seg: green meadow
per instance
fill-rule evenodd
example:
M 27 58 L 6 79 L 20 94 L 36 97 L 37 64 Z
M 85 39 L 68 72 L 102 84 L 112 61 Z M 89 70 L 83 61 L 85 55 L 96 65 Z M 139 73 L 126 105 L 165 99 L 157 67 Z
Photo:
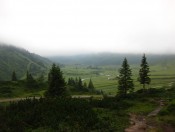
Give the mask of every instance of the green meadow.
M 66 82 L 70 77 L 76 78 L 77 76 L 77 78 L 81 77 L 83 82 L 89 83 L 90 78 L 91 78 L 95 87 L 95 89 L 100 91 L 102 90 L 104 94 L 111 95 L 116 95 L 117 93 L 118 80 L 117 79 L 118 73 L 119 75 L 118 71 L 121 66 L 119 65 L 113 65 L 99 66 L 79 65 L 64 65 L 61 69 L 65 78 Z M 47 88 L 47 84 L 43 85 L 36 89 L 31 89 L 25 88 L 25 84 L 23 81 L 13 82 L 8 81 L 0 84 L 0 98 L 7 98 L 22 97 L 39 96 L 43 96 L 44 93 L 46 88 Z M 170 65 L 166 66 L 157 64 L 155 65 L 150 65 L 150 70 L 151 84 L 147 87 L 150 88 L 165 88 L 165 89 L 169 88 L 174 84 L 175 80 L 175 68 L 174 66 L 169 64 Z M 139 72 L 139 65 L 133 64 L 135 65 L 131 65 L 135 89 L 135 91 L 136 91 L 142 88 L 142 87 L 137 80 Z M 47 80 L 47 74 L 45 74 L 45 80 Z M 74 94 L 80 94 L 80 93 L 71 93 Z M 81 94 L 85 94 L 86 93 L 82 93 Z
M 66 80 L 67 79 L 70 77 L 76 78 L 77 77 L 81 77 L 83 81 L 84 82 L 88 83 L 90 78 L 92 79 L 94 85 L 97 90 L 101 90 L 107 94 L 111 94 L 113 95 L 117 93 L 117 88 L 118 82 L 117 77 L 119 73 L 118 72 L 118 71 L 121 66 L 119 65 L 114 65 L 98 66 L 78 65 L 66 65 L 60 69 L 63 71 Z M 151 84 L 146 88 L 163 88 L 161 87 L 168 88 L 172 86 L 172 85 L 175 81 L 175 67 L 171 64 L 163 65 L 159 64 L 155 64 L 157 65 L 150 65 L 150 70 Z M 135 65 L 131 65 L 133 77 L 135 88 L 135 90 L 138 90 L 142 88 L 142 87 L 137 80 L 139 73 L 139 65 L 133 64 Z

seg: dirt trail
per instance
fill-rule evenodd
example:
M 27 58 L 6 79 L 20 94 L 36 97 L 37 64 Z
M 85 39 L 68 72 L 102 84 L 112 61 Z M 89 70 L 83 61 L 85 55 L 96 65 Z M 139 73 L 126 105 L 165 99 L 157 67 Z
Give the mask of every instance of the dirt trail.
M 145 132 L 147 127 L 147 126 L 146 122 L 145 117 L 141 116 L 138 116 L 134 114 L 131 114 L 130 117 L 130 124 L 133 126 L 129 126 L 131 127 L 125 129 L 125 132 Z
M 158 114 L 165 104 L 165 101 L 164 100 L 160 100 L 159 103 L 159 107 L 147 115 L 148 117 L 155 116 Z
M 139 116 L 134 114 L 130 114 L 130 122 L 131 126 L 130 127 L 125 129 L 125 132 L 145 132 L 150 128 L 153 126 L 148 126 L 146 122 L 146 120 L 144 116 Z M 148 117 L 156 116 L 163 107 L 164 106 L 164 102 L 165 101 L 161 100 L 159 102 L 159 107 L 154 110 L 155 111 L 150 112 L 147 116 Z
M 29 99 L 33 99 L 34 97 L 29 97 L 25 98 L 12 98 L 0 99 L 0 103 L 6 102 L 10 102 L 22 100 Z M 34 99 L 39 99 L 41 97 L 35 97 L 36 98 Z

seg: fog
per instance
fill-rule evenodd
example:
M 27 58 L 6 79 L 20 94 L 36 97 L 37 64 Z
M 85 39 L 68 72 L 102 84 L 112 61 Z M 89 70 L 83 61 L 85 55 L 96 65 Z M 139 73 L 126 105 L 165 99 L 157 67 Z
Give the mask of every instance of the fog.
M 73 0 L 8 0 L 0 0 L 0 42 L 10 44 L 24 48 L 30 51 L 44 56 L 59 55 L 68 55 L 90 53 L 106 52 L 129 53 L 165 53 L 163 54 L 175 53 L 175 0 L 148 0 L 144 1 L 136 0 Z

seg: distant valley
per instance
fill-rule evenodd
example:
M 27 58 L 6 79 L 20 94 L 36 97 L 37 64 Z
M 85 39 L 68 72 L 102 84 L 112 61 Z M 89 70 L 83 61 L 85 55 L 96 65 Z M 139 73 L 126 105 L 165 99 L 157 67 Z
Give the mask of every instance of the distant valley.
M 130 64 L 140 64 L 142 54 L 127 54 L 109 53 L 100 53 L 96 54 L 84 54 L 80 55 L 66 56 L 53 56 L 47 57 L 54 62 L 56 62 L 61 64 L 70 65 L 75 64 L 92 65 L 98 66 L 111 65 L 121 65 L 122 62 L 125 57 L 127 58 Z M 146 54 L 147 58 L 148 58 L 148 62 L 152 65 L 159 64 L 163 65 L 171 63 L 175 64 L 175 55 L 161 54 Z

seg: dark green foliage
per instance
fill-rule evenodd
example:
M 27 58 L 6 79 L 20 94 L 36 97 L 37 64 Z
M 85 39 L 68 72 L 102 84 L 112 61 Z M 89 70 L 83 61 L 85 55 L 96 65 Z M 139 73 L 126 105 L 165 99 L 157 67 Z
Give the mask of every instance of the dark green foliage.
M 139 79 L 138 79 L 141 85 L 142 84 L 143 85 L 143 89 L 145 89 L 145 85 L 148 84 L 149 85 L 151 81 L 150 77 L 148 76 L 150 76 L 149 73 L 150 72 L 148 63 L 147 62 L 145 54 L 144 54 L 142 58 L 142 59 L 140 67 L 141 67 L 139 71 Z
M 88 87 L 87 88 L 87 83 L 85 81 L 83 84 L 83 88 L 87 89 Z
M 45 79 L 43 74 L 42 74 L 37 78 L 37 82 L 40 84 L 41 84 L 45 83 Z
M 98 105 L 101 102 L 98 100 L 76 99 L 70 98 L 58 98 L 54 99 L 42 98 L 38 100 L 34 98 L 35 99 L 30 99 L 22 100 L 18 102 L 14 103 L 10 103 L 6 108 L 0 107 L 0 125 L 1 131 L 28 131 L 28 130 L 32 131 L 37 130 L 42 128 L 47 131 L 74 131 L 78 132 L 101 131 L 123 131 L 128 124 L 128 118 L 127 114 L 125 114 L 123 105 L 128 107 L 126 104 L 122 105 L 122 103 L 116 104 L 115 98 L 111 99 L 106 99 L 101 103 L 104 104 L 115 103 L 116 107 L 114 110 L 112 106 L 110 109 L 105 104 L 103 108 Z M 122 111 L 118 110 L 122 106 Z
M 92 80 L 90 79 L 88 86 L 88 88 L 90 91 L 94 91 L 95 90 Z
M 171 103 L 167 108 L 167 110 L 171 113 L 175 115 L 175 102 L 173 103 Z
M 91 79 L 90 80 L 88 85 L 87 87 L 87 83 L 82 81 L 81 77 L 80 76 L 78 80 L 77 76 L 74 80 L 74 78 L 70 78 L 68 79 L 68 83 L 67 84 L 72 87 L 74 88 L 72 90 L 76 92 L 87 92 L 92 93 L 101 94 L 101 92 L 97 90 L 95 90 L 95 88 Z
M 46 85 L 48 85 L 47 81 L 46 81 L 43 73 L 41 74 L 40 75 L 37 79 L 36 78 L 37 83 L 42 90 L 44 88 L 45 90 L 48 86 Z
M 134 88 L 133 79 L 131 78 L 132 74 L 132 72 L 126 58 L 125 58 L 122 65 L 122 69 L 121 67 L 119 71 L 118 86 L 118 91 L 119 95 L 121 95 L 126 96 L 126 95 L 128 91 L 131 92 L 135 89 Z
M 159 113 L 159 119 L 162 123 L 163 124 L 168 124 L 172 126 L 173 126 L 173 127 L 175 131 L 175 126 L 174 128 L 175 124 L 175 85 L 173 85 L 170 89 L 166 90 L 165 89 L 162 93 L 163 96 L 162 97 L 164 101 L 165 106 L 163 106 L 163 108 Z
M 67 85 L 75 87 L 77 86 L 76 82 L 77 83 L 74 79 L 74 77 L 73 79 L 72 77 L 68 79 L 68 81 Z
M 6 97 L 7 98 L 12 97 L 13 93 L 13 88 L 9 86 L 1 86 L 0 89 L 0 97 Z
M 175 126 L 175 100 L 173 100 L 173 101 L 169 103 L 169 105 L 162 109 L 159 113 L 159 118 L 161 122 L 162 120 L 164 124 L 169 124 L 173 126 Z M 175 131 L 175 128 L 174 129 Z
M 80 76 L 78 80 L 77 76 L 75 79 L 71 77 L 71 78 L 68 79 L 68 83 L 67 84 L 72 87 L 74 88 L 71 90 L 75 91 L 79 92 L 77 91 L 82 92 L 88 92 L 88 90 L 86 82 L 84 82 L 84 85 Z
M 70 99 L 38 99 L 40 100 L 35 99 L 31 100 L 32 99 L 28 99 L 15 103 L 11 103 L 8 107 L 7 105 L 6 111 L 1 110 L 0 113 L 0 126 L 1 130 L 18 131 L 24 131 L 30 128 L 31 129 L 36 129 L 40 127 L 50 128 L 54 131 L 89 131 L 95 129 L 95 125 L 98 120 L 97 115 L 92 109 L 92 108 L 86 100 L 80 99 L 74 99 L 68 98 Z
M 26 87 L 31 89 L 35 89 L 39 87 L 36 80 L 35 80 L 31 74 L 27 71 L 26 78 Z
M 17 79 L 15 71 L 13 71 L 12 76 L 12 81 L 17 81 Z
M 61 97 L 66 95 L 66 86 L 65 88 L 66 84 L 65 81 L 63 77 L 62 71 L 60 70 L 59 66 L 57 66 L 54 64 L 53 64 L 48 75 L 48 89 L 45 94 L 47 98 L 48 97 Z
M 0 98 L 9 98 L 22 97 L 26 97 L 26 95 L 29 96 L 43 96 L 41 92 L 41 90 L 45 90 L 47 87 L 47 86 L 46 82 L 41 83 L 38 85 L 38 82 L 34 81 L 37 83 L 36 85 L 34 84 L 30 84 L 30 87 L 27 86 L 27 84 L 26 80 L 19 80 L 17 81 L 0 81 Z
M 82 80 L 79 76 L 78 87 L 79 89 L 83 89 L 83 85 Z
M 112 97 L 106 97 L 101 100 L 94 100 L 90 103 L 92 103 L 92 106 L 100 108 L 105 108 L 118 110 L 118 111 L 122 109 L 123 110 L 128 108 L 132 106 L 133 105 L 129 103 L 124 100 L 123 98 L 119 97 L 120 98 Z

